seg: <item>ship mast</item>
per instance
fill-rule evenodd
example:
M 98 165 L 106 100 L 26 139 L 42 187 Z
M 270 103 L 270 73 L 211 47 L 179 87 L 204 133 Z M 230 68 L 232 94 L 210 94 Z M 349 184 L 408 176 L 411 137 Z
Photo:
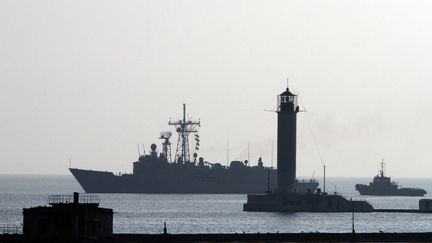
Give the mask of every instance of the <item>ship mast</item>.
M 196 133 L 198 132 L 198 128 L 200 125 L 200 121 L 187 120 L 186 117 L 186 106 L 187 105 L 183 104 L 183 116 L 182 120 L 174 121 L 175 122 L 169 121 L 169 125 L 172 125 L 176 127 L 176 131 L 177 131 L 179 135 L 178 140 L 175 157 L 177 162 L 180 163 L 186 162 L 190 162 L 190 160 L 189 139 L 188 138 L 190 133 Z
M 380 163 L 381 165 L 380 176 L 383 177 L 384 177 L 384 159 L 382 159 Z

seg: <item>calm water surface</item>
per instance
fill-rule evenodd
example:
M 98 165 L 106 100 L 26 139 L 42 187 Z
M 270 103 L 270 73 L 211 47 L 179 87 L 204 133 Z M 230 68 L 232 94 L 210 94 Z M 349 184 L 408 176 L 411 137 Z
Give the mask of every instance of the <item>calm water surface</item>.
M 101 206 L 114 209 L 114 232 L 119 233 L 161 233 L 163 228 L 163 222 L 167 222 L 169 233 L 230 233 L 253 232 L 309 232 L 313 231 L 326 232 L 351 232 L 351 213 L 277 213 L 243 212 L 242 205 L 246 200 L 246 195 L 239 194 L 233 195 L 183 194 L 99 194 Z M 69 194 L 75 191 L 84 192 L 71 175 L 0 175 L 0 224 L 14 224 L 19 225 L 22 221 L 22 208 L 47 205 L 47 197 L 51 194 Z M 355 213 L 356 232 L 376 232 L 380 231 L 389 232 L 432 232 L 432 214 L 382 213 Z M 353 187 L 357 183 L 367 183 L 371 178 L 327 178 L 327 191 L 334 192 L 336 184 L 336 190 L 348 198 L 368 200 L 375 208 L 418 208 L 418 197 L 383 197 L 359 196 Z M 432 193 L 432 179 L 401 179 L 395 178 L 395 180 L 406 187 L 421 187 Z M 429 198 L 429 193 L 424 197 Z

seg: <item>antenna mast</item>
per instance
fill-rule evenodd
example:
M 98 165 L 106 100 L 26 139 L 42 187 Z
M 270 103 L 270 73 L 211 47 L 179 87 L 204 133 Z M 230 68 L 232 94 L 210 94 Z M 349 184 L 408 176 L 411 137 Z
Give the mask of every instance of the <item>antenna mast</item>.
M 323 167 L 324 173 L 324 174 L 323 178 L 324 176 L 323 180 L 324 184 L 323 182 L 323 191 L 325 194 L 326 190 L 326 168 L 324 163 Z
M 188 138 L 190 133 L 197 133 L 198 131 L 198 127 L 200 127 L 200 120 L 196 121 L 188 120 L 186 118 L 186 104 L 183 104 L 183 116 L 182 120 L 174 121 L 175 122 L 169 121 L 169 123 L 168 124 L 176 127 L 176 131 L 177 131 L 179 135 L 178 140 L 175 157 L 178 163 L 179 162 L 190 162 L 190 157 L 189 142 Z
M 267 194 L 270 194 L 271 193 L 270 188 L 270 168 L 267 168 Z
M 227 142 L 227 160 L 226 165 L 228 168 L 229 162 L 229 139 Z
M 271 168 L 273 168 L 273 157 L 274 151 L 273 153 L 274 147 L 274 143 L 272 139 L 271 152 Z
M 139 144 L 137 144 L 138 154 L 140 158 L 141 154 Z
M 250 165 L 250 141 L 248 141 L 248 162 Z

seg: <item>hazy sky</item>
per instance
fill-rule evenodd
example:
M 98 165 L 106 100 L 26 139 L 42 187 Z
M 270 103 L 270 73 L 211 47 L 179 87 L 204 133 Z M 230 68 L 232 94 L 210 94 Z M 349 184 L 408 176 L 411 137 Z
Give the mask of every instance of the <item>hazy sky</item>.
M 229 139 L 231 149 L 230 159 L 247 159 L 247 144 L 250 140 L 252 164 L 256 164 L 257 157 L 262 156 L 265 164 L 270 165 L 272 140 L 276 143 L 276 113 L 263 111 L 276 107 L 276 95 L 284 90 L 289 76 L 291 89 L 299 93 L 302 107 L 308 111 L 298 115 L 298 174 L 309 177 L 322 175 L 321 162 L 314 141 L 314 136 L 329 176 L 372 176 L 378 173 L 378 160 L 385 158 L 389 174 L 396 177 L 429 177 L 432 170 L 432 14 L 432 1 L 362 0 L 304 1 L 203 0 L 189 1 L 127 1 L 99 0 L 89 1 L 71 0 L 41 1 L 1 0 L 0 6 L 0 173 L 68 173 L 68 159 L 72 158 L 72 167 L 128 172 L 132 170 L 131 162 L 137 159 L 137 143 L 144 143 L 147 149 L 155 141 L 160 147 L 159 132 L 170 129 L 167 120 L 181 118 L 182 102 L 188 104 L 188 115 L 202 121 L 200 155 L 209 161 L 226 163 L 226 144 Z

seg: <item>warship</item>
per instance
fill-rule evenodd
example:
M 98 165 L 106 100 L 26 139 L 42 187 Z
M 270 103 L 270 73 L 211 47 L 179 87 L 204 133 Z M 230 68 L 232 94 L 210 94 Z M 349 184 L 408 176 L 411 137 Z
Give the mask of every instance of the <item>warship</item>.
M 384 160 L 382 160 L 380 164 L 381 164 L 381 168 L 378 175 L 374 177 L 372 182 L 369 183 L 369 185 L 359 184 L 355 185 L 356 190 L 359 191 L 360 195 L 366 195 L 389 196 L 423 196 L 427 193 L 424 189 L 418 188 L 404 188 L 400 186 L 395 182 L 392 182 L 390 177 L 384 176 Z
M 272 167 L 265 167 L 261 157 L 253 167 L 248 160 L 242 161 L 231 161 L 228 167 L 218 163 L 207 162 L 203 157 L 198 157 L 200 142 L 198 129 L 201 125 L 200 121 L 186 119 L 186 105 L 183 103 L 183 119 L 175 121 L 170 120 L 168 124 L 175 127 L 178 137 L 175 155 L 171 157 L 171 132 L 161 132 L 159 139 L 163 140 L 160 152 L 156 144 L 152 144 L 148 155 L 143 151 L 142 156 L 138 146 L 139 157 L 137 161 L 133 162 L 133 173 L 116 174 L 112 172 L 70 168 L 69 169 L 86 193 L 208 193 L 235 193 L 239 194 L 252 193 L 267 193 L 277 190 L 277 170 Z M 314 179 L 302 180 L 296 180 L 295 190 L 299 192 L 314 192 L 320 184 Z M 191 157 L 189 138 L 193 133 L 195 151 Z

